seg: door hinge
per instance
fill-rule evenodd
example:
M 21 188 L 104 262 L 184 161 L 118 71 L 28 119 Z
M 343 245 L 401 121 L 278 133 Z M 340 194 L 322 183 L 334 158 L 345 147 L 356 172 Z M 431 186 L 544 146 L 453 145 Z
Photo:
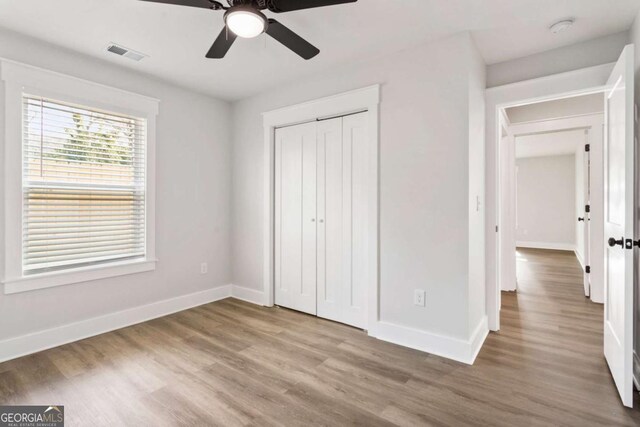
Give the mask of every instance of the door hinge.
M 585 268 L 585 272 L 588 274 L 592 273 L 591 272 L 591 268 L 588 264 Z
M 496 224 L 495 231 L 498 232 L 499 230 L 499 228 Z
M 590 205 L 585 205 L 585 211 L 586 213 L 590 213 Z
M 585 152 L 590 152 L 590 144 L 586 144 L 585 147 Z

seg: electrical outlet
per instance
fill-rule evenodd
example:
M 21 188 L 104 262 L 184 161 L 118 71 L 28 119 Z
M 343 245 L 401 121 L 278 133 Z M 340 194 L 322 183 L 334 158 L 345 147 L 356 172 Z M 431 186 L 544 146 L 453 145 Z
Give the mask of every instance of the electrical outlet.
M 206 274 L 208 271 L 208 267 L 206 262 L 202 263 L 201 264 L 201 269 L 200 267 L 201 274 Z
M 425 307 L 426 305 L 426 294 L 425 290 L 421 290 L 417 289 L 414 293 L 414 304 L 417 306 Z

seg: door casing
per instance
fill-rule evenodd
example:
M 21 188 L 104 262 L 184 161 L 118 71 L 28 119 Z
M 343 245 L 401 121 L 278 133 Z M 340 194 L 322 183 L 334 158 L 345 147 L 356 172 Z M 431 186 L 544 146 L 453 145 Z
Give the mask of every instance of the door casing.
M 604 64 L 579 70 L 487 89 L 485 93 L 486 123 L 486 148 L 485 152 L 486 164 L 486 255 L 486 306 L 489 329 L 494 332 L 500 330 L 500 285 L 498 280 L 499 264 L 498 253 L 500 234 L 496 228 L 499 220 L 499 166 L 500 154 L 498 148 L 500 132 L 500 111 L 505 108 L 575 96 L 604 92 L 606 82 L 615 64 Z
M 518 136 L 540 134 L 573 130 L 584 130 L 591 147 L 590 153 L 593 159 L 591 182 L 599 182 L 601 186 L 592 188 L 591 213 L 591 232 L 590 246 L 593 257 L 590 276 L 595 285 L 590 296 L 592 301 L 598 303 L 604 303 L 603 266 L 604 253 L 603 220 L 602 204 L 603 200 L 603 177 L 602 162 L 604 113 L 597 113 L 588 115 L 548 120 L 542 124 L 537 122 L 531 123 L 514 124 L 509 126 L 509 137 L 505 140 L 513 146 L 507 148 L 513 152 L 514 139 Z M 515 260 L 498 257 L 496 261 L 498 274 L 498 285 L 501 290 L 515 290 Z M 507 226 L 515 224 L 513 214 L 499 204 L 497 211 L 500 219 L 501 226 L 497 234 L 501 245 L 508 241 L 511 248 L 515 253 L 516 240 L 513 232 L 508 234 Z M 505 160 L 502 156 L 498 165 L 500 170 L 514 165 L 505 165 Z M 500 189 L 504 184 L 502 174 L 497 182 Z M 505 280 L 508 285 L 514 284 L 511 287 L 505 286 Z
M 263 113 L 264 143 L 264 198 L 263 207 L 264 211 L 263 238 L 263 282 L 264 306 L 274 306 L 275 259 L 275 129 L 336 116 L 341 116 L 366 111 L 367 116 L 368 160 L 369 172 L 368 181 L 367 234 L 368 240 L 366 262 L 366 294 L 367 330 L 369 335 L 376 336 L 376 326 L 379 320 L 379 119 L 380 85 L 375 85 Z

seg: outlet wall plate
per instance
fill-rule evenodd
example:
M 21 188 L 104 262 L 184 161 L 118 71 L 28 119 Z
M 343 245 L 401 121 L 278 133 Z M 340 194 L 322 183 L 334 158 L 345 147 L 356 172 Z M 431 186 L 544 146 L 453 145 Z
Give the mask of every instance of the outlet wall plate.
M 424 307 L 426 306 L 426 292 L 427 291 L 418 289 L 414 291 L 414 305 Z
M 201 274 L 206 274 L 208 271 L 208 267 L 207 263 L 201 263 L 201 269 L 200 267 Z

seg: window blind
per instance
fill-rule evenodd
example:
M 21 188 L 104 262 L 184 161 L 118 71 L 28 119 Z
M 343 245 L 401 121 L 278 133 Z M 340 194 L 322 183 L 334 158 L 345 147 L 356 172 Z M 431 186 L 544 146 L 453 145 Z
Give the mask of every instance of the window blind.
M 70 104 L 23 93 L 23 273 L 27 274 L 71 268 L 145 256 L 145 189 L 145 168 L 146 120 Z

